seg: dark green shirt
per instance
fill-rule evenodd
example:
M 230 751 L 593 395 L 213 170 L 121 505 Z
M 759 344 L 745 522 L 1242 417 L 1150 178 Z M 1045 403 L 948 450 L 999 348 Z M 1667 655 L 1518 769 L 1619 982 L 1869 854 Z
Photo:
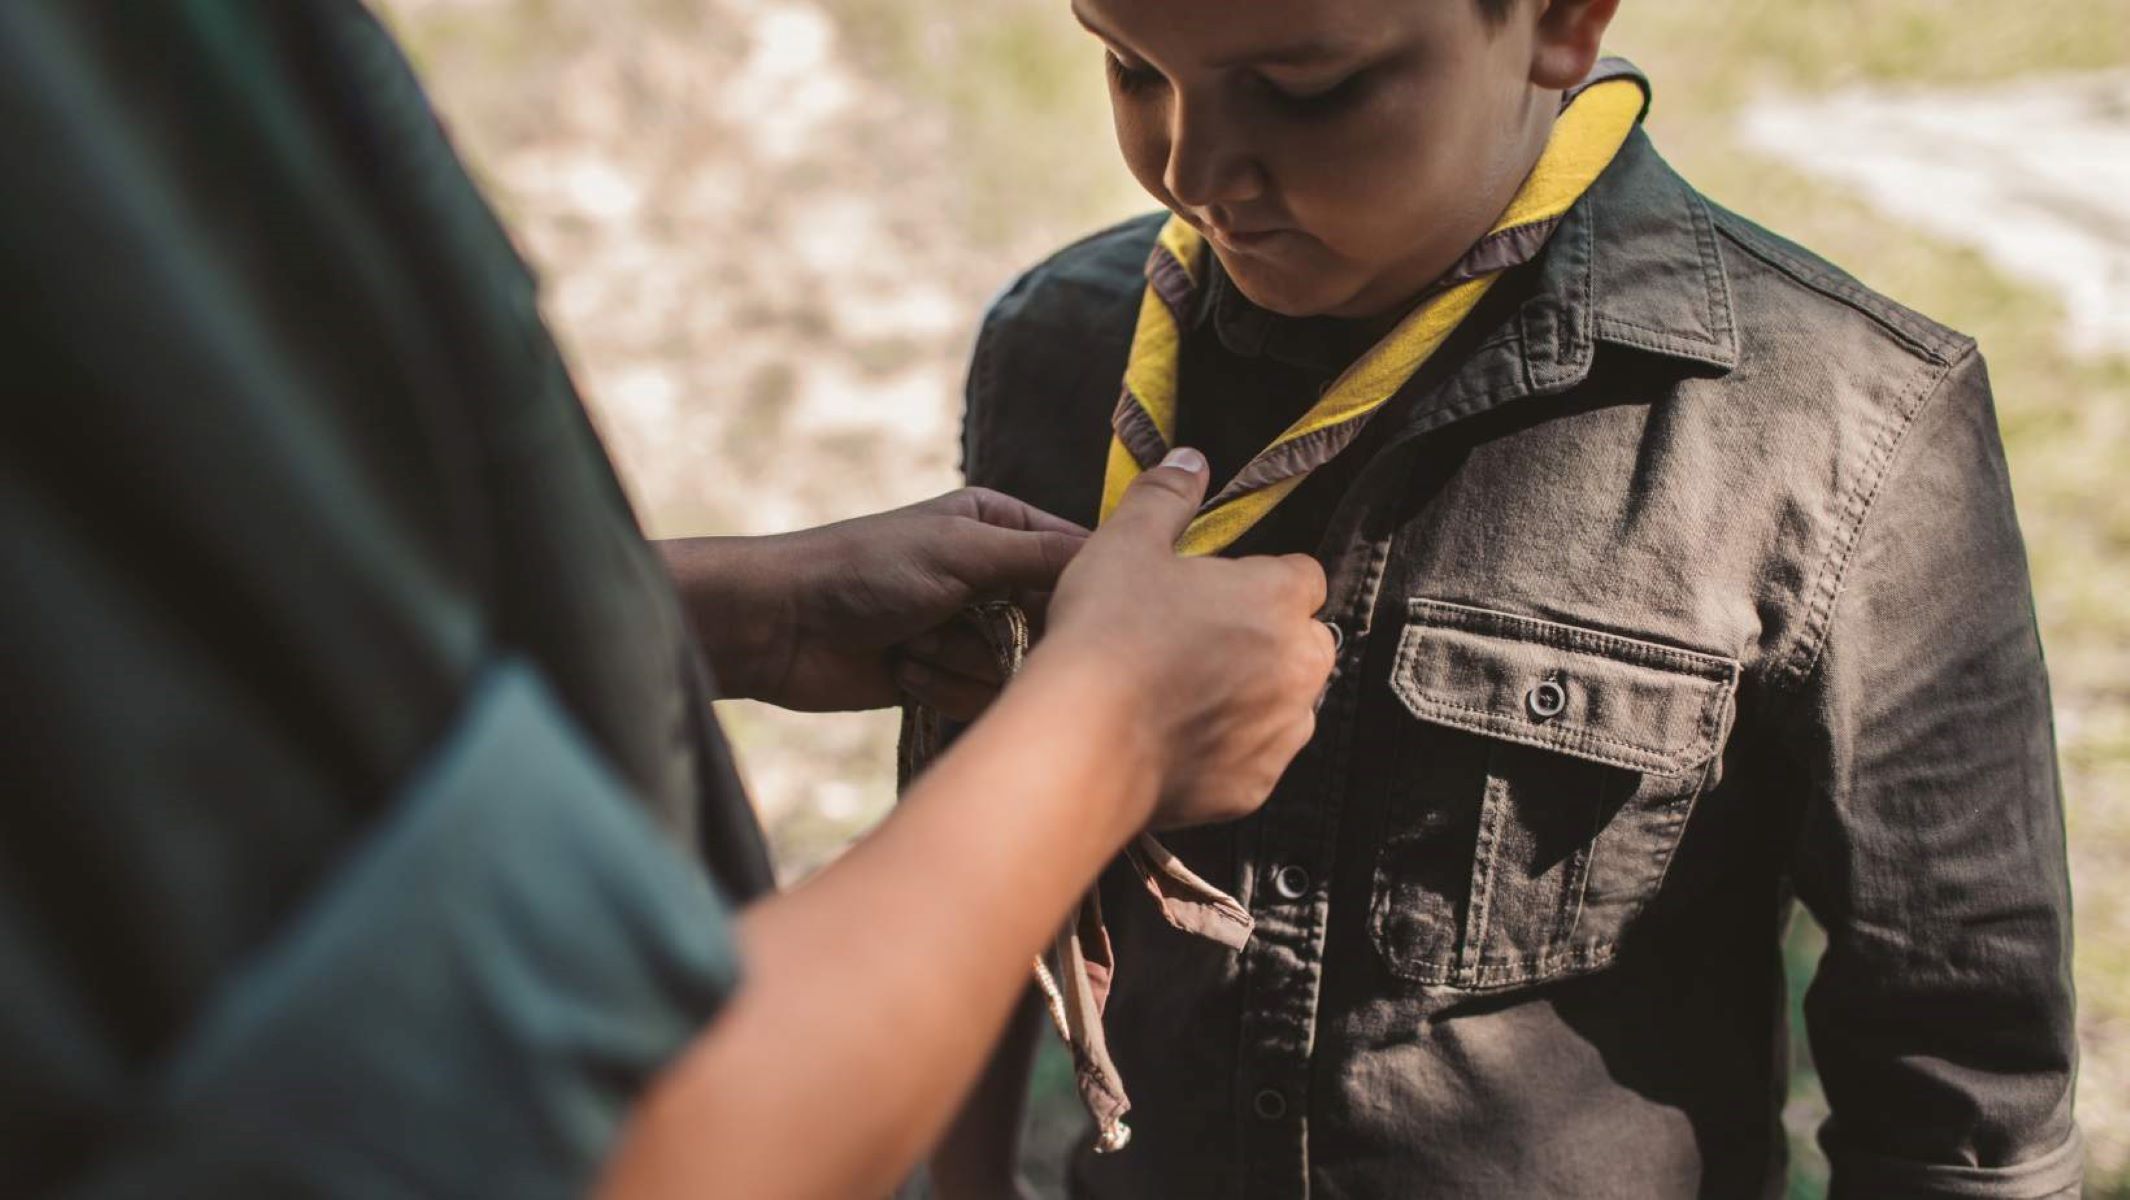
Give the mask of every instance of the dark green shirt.
M 0 660 L 9 704 L 0 773 L 0 1194 L 563 1196 L 581 1192 L 636 1093 L 714 1011 L 735 980 L 724 906 L 769 884 L 759 840 L 707 713 L 708 687 L 655 554 L 645 544 L 534 307 L 534 282 L 468 181 L 391 41 L 354 0 L 197 1 L 135 5 L 30 0 L 0 6 L 0 278 L 8 430 L 0 440 Z

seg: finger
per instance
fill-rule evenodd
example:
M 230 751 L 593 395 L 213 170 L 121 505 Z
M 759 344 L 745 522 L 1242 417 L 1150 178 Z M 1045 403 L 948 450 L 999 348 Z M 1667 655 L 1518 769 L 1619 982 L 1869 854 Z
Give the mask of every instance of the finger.
M 1157 541 L 1170 548 L 1181 536 L 1202 503 L 1208 485 L 1209 468 L 1203 455 L 1192 448 L 1179 448 L 1171 451 L 1158 467 L 1145 472 L 1133 481 L 1103 527 L 1119 536 Z
M 1339 656 L 1343 648 L 1343 634 L 1335 624 L 1321 620 L 1312 620 L 1311 642 L 1318 648 L 1318 657 L 1322 674 L 1326 676 L 1336 667 Z
M 1287 554 L 1279 557 L 1279 561 L 1289 574 L 1297 603 L 1308 613 L 1314 614 L 1322 609 L 1328 597 L 1328 581 L 1321 563 L 1313 556 L 1306 554 Z
M 1086 535 L 1054 531 L 1018 531 L 985 524 L 970 518 L 950 522 L 941 548 L 943 564 L 972 595 L 995 595 L 1052 589 L 1063 570 L 1086 544 Z
M 913 639 L 903 650 L 908 659 L 980 682 L 995 685 L 1002 681 L 998 656 L 987 640 L 964 624 L 957 623 Z
M 1090 532 L 1086 528 L 1000 492 L 985 487 L 967 487 L 947 495 L 948 511 L 971 517 L 986 524 L 1027 532 L 1051 532 L 1077 535 L 1084 538 Z
M 905 660 L 896 667 L 896 682 L 906 695 L 950 718 L 959 721 L 971 721 L 977 718 L 1000 691 L 997 687 L 938 670 L 916 661 Z
M 1315 628 L 1311 639 L 1314 649 L 1313 662 L 1308 672 L 1314 691 L 1314 698 L 1311 705 L 1312 713 L 1320 712 L 1329 694 L 1338 664 L 1338 659 L 1342 646 L 1342 638 L 1337 627 L 1327 622 L 1313 621 Z
M 1313 616 L 1323 607 L 1327 594 L 1324 573 L 1315 559 L 1307 555 L 1291 554 L 1276 556 L 1251 556 L 1224 561 L 1221 565 L 1247 572 L 1248 587 L 1273 611 Z

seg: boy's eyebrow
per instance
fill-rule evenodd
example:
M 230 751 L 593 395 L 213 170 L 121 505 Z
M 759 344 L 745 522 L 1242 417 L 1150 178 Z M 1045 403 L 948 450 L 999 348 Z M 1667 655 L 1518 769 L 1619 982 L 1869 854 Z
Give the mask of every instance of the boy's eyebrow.
M 1349 60 L 1358 54 L 1355 47 L 1333 39 L 1310 39 L 1284 46 L 1231 55 L 1209 64 L 1217 69 L 1249 65 L 1305 66 L 1328 62 Z M 1069 7 L 1076 21 L 1091 33 L 1114 46 L 1123 46 L 1127 43 L 1089 18 L 1078 3 Z

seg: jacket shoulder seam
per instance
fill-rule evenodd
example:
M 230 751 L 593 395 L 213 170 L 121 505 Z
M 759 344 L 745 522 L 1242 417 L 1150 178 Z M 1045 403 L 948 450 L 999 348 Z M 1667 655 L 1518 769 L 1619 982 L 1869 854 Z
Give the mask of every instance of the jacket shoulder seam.
M 1802 627 L 1789 651 L 1777 656 L 1767 679 L 1774 691 L 1793 691 L 1809 679 L 1821 661 L 1834 615 L 1857 546 L 1908 435 L 1957 370 L 1976 356 L 1976 347 L 1969 341 L 1956 359 L 1935 360 L 1900 397 L 1871 448 L 1855 485 L 1846 494 L 1832 544 L 1804 593 L 1807 605 Z
M 1973 342 L 1964 335 L 1936 325 L 1841 272 L 1788 248 L 1735 214 L 1712 203 L 1717 227 L 1726 239 L 1748 255 L 1806 289 L 1820 295 L 1872 321 L 1917 356 L 1941 366 L 1950 365 Z

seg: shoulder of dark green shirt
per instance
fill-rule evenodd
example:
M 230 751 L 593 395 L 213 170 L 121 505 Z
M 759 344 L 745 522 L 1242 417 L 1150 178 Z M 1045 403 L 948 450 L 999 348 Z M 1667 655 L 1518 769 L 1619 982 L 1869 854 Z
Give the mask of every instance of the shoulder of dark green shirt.
M 0 444 L 0 652 L 19 705 L 0 757 L 0 1195 L 582 1195 L 639 1094 L 717 1012 L 739 977 L 725 899 L 686 852 L 699 806 L 753 820 L 714 740 L 679 610 L 536 315 L 530 278 L 437 127 L 415 78 L 374 16 L 354 1 L 116 6 L 0 3 L 0 115 L 14 172 L 0 199 L 0 341 L 17 405 Z

